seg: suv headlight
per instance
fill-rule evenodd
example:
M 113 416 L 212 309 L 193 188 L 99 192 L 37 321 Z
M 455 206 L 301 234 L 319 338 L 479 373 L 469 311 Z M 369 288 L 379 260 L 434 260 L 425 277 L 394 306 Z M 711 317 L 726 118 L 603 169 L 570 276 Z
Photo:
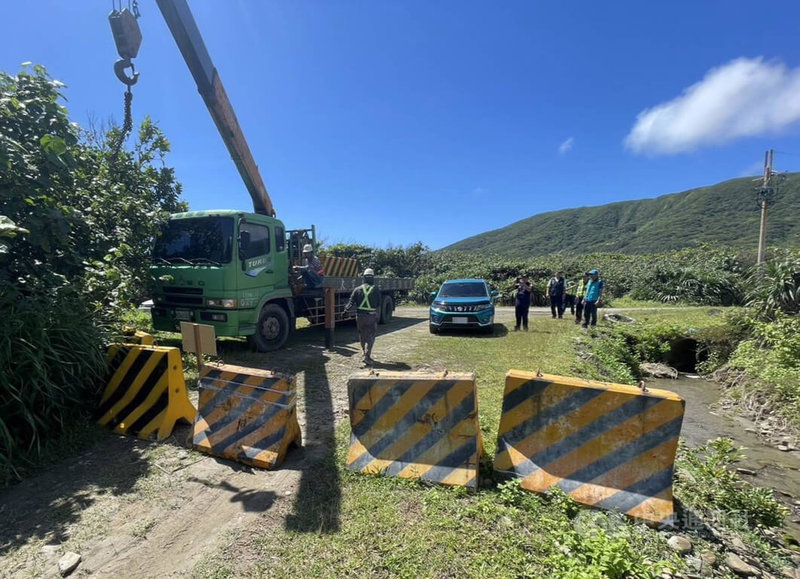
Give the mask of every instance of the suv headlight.
M 492 304 L 480 304 L 475 307 L 475 311 L 484 311 L 490 309 L 492 306 Z
M 212 299 L 210 298 L 206 300 L 207 306 L 213 307 L 232 308 L 236 308 L 238 302 L 234 299 Z
M 432 304 L 432 308 L 437 311 L 441 311 L 444 305 L 442 302 L 434 301 Z

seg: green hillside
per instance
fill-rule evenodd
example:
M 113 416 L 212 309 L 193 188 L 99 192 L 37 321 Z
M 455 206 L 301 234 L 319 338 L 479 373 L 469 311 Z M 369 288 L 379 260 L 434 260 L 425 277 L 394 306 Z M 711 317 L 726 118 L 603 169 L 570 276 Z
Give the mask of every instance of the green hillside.
M 538 214 L 507 226 L 462 240 L 443 249 L 493 253 L 514 257 L 547 254 L 562 251 L 586 253 L 602 252 L 655 253 L 713 242 L 736 247 L 757 248 L 760 212 L 756 201 L 755 182 L 750 178 L 740 178 L 714 185 L 651 199 L 620 202 L 594 207 L 585 207 Z M 781 183 L 769 215 L 767 243 L 771 246 L 800 247 L 800 173 L 792 173 Z

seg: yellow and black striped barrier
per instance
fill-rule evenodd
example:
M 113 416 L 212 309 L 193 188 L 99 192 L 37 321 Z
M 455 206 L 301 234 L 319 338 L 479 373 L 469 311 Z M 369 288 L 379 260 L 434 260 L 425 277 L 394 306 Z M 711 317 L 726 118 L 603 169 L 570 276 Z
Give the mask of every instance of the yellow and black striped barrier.
M 351 427 L 350 445 L 346 463 L 347 468 L 367 473 L 402 477 L 473 488 L 477 488 L 479 463 L 483 448 L 480 428 L 478 423 L 475 379 L 473 374 L 460 374 L 409 372 L 371 372 L 354 373 L 348 380 L 349 411 Z
M 156 440 L 163 440 L 170 435 L 176 422 L 181 419 L 191 424 L 195 417 L 195 410 L 188 398 L 183 374 L 180 350 L 175 348 L 122 344 L 114 344 L 109 347 L 107 358 L 109 374 L 98 412 L 98 423 L 107 426 L 120 434 L 132 434 L 145 439 L 151 438 L 155 434 Z
M 522 478 L 522 487 L 531 491 L 542 492 L 557 486 L 579 502 L 598 508 L 618 510 L 632 517 L 660 524 L 671 524 L 674 517 L 672 489 L 674 462 L 685 406 L 684 400 L 674 393 L 662 390 L 641 390 L 636 387 L 512 370 L 507 374 L 494 468 L 500 473 Z
M 356 277 L 359 275 L 358 268 L 358 259 L 331 256 L 327 256 L 322 259 L 324 274 L 328 277 Z
M 296 386 L 295 377 L 282 375 L 265 370 L 226 365 L 204 365 L 201 371 L 198 411 L 193 433 L 193 448 L 215 456 L 231 459 L 254 466 L 269 469 L 278 467 L 283 461 L 291 444 L 301 445 L 301 434 L 296 415 Z
M 133 328 L 125 328 L 123 331 L 122 341 L 127 344 L 149 345 L 150 346 L 155 345 L 155 341 L 153 336 L 143 331 L 137 330 Z

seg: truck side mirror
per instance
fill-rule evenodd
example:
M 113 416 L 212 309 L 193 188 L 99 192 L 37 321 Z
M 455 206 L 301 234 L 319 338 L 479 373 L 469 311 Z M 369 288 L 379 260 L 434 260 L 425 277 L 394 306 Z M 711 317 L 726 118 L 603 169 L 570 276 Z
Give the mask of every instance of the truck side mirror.
M 431 291 L 430 293 L 430 297 L 433 298 L 435 298 L 437 294 L 437 292 L 435 291 Z

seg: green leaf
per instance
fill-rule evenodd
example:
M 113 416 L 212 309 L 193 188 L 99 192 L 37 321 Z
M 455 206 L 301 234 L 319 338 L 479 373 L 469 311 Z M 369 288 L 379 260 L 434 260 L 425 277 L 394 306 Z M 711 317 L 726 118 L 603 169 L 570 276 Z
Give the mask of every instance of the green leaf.
M 46 152 L 50 155 L 59 156 L 67 152 L 67 145 L 63 138 L 52 134 L 46 134 L 40 139 L 40 143 Z
M 4 215 L 0 215 L 0 237 L 11 238 L 15 237 L 19 234 L 30 234 L 29 230 L 18 226 L 11 219 Z

